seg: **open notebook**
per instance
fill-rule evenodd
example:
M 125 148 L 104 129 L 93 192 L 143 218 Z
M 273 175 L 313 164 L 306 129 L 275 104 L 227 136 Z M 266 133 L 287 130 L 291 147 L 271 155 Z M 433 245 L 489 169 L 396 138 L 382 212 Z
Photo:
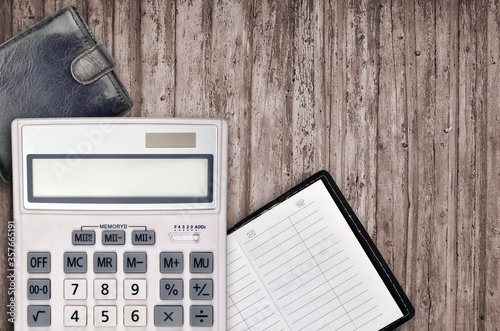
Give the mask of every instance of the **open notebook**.
M 271 331 L 288 330 L 390 330 L 410 319 L 414 314 L 414 309 L 363 227 L 328 173 L 323 171 L 316 174 L 248 217 L 229 230 L 227 245 L 227 331 L 252 330 L 267 330 Z

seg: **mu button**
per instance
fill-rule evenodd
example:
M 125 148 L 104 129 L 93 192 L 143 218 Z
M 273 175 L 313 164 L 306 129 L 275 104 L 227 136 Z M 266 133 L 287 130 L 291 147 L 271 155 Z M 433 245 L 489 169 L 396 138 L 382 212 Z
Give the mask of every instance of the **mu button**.
M 212 273 L 214 266 L 213 253 L 209 252 L 191 252 L 190 255 L 190 273 Z

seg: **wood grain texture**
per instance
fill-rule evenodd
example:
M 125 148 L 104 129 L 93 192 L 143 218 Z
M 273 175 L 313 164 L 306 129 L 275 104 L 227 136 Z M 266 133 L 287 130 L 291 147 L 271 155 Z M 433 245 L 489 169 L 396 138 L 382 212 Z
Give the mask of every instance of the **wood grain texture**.
M 416 316 L 400 330 L 495 330 L 500 320 L 500 82 L 500 8 L 497 1 L 438 0 L 434 1 L 354 0 L 350 1 L 194 0 L 76 0 L 9 0 L 0 2 L 0 42 L 7 40 L 53 12 L 70 4 L 76 5 L 97 37 L 113 54 L 119 65 L 117 72 L 136 103 L 129 116 L 172 117 L 224 117 L 229 123 L 228 221 L 231 225 L 318 170 L 329 170 L 392 269 L 416 308 Z M 0 183 L 0 233 L 7 233 L 7 222 L 12 220 L 11 184 Z M 0 305 L 6 308 L 8 284 L 6 270 L 1 269 Z M 5 236 L 0 239 L 0 265 L 6 266 L 7 241 Z M 0 316 L 0 330 L 12 330 L 3 312 Z

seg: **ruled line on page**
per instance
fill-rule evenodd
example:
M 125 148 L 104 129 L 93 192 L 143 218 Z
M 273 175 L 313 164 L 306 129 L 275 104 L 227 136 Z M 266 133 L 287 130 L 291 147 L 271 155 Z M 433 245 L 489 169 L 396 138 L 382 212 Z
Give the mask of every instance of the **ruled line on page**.
M 280 225 L 281 222 L 286 221 L 286 219 L 292 215 L 294 214 L 292 214 L 290 215 L 278 222 L 274 224 L 266 230 L 268 230 L 268 231 L 273 229 L 275 227 L 279 225 Z M 256 235 L 248 240 L 248 241 L 243 244 L 246 244 L 250 242 L 250 241 L 254 240 L 259 237 L 260 234 L 258 234 Z M 312 201 L 311 203 L 302 208 L 306 208 L 309 205 L 313 203 Z M 296 211 L 299 212 L 300 212 L 300 210 Z M 250 250 L 249 252 L 251 252 Z

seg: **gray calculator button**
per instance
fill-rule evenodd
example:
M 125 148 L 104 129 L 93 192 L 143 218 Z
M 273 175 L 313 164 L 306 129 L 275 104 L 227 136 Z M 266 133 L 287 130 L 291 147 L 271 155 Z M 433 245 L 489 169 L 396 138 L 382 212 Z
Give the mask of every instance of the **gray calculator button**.
M 183 299 L 183 280 L 181 279 L 161 279 L 160 282 L 160 299 L 163 300 L 172 300 Z
M 197 327 L 209 327 L 213 325 L 213 307 L 209 305 L 199 305 L 195 306 L 190 306 L 190 325 Z
M 179 327 L 183 325 L 183 306 L 154 306 L 154 325 L 158 327 Z
M 126 232 L 117 230 L 118 231 L 103 231 L 102 234 L 102 244 L 105 245 L 124 245 L 125 243 L 125 233 Z
M 51 269 L 51 256 L 49 252 L 29 252 L 27 256 L 28 260 L 28 273 L 50 273 Z
M 125 252 L 123 262 L 123 269 L 124 273 L 146 273 L 147 269 L 147 254 L 144 252 Z
M 190 300 L 209 300 L 213 299 L 213 279 L 190 279 Z
M 72 244 L 75 245 L 94 245 L 95 243 L 95 231 L 89 230 L 76 230 L 72 232 Z
M 87 254 L 84 252 L 68 252 L 64 253 L 64 272 L 67 273 L 86 273 L 87 271 Z
M 116 273 L 117 269 L 117 254 L 114 252 L 95 252 L 94 255 L 93 266 L 94 264 L 94 273 Z
M 154 245 L 155 243 L 155 232 L 152 230 L 134 230 L 136 231 L 132 231 L 132 244 L 135 245 Z
M 29 300 L 46 300 L 50 299 L 51 295 L 51 286 L 50 279 L 28 279 L 28 296 L 27 296 Z
M 28 326 L 32 326 L 36 327 L 41 326 L 51 326 L 51 307 L 47 305 L 29 305 L 28 308 Z
M 163 273 L 182 273 L 183 271 L 183 253 L 181 252 L 176 252 L 172 253 L 168 252 L 163 252 L 161 253 L 160 254 L 160 272 Z
M 213 273 L 213 253 L 209 252 L 191 252 L 190 255 L 190 273 Z

